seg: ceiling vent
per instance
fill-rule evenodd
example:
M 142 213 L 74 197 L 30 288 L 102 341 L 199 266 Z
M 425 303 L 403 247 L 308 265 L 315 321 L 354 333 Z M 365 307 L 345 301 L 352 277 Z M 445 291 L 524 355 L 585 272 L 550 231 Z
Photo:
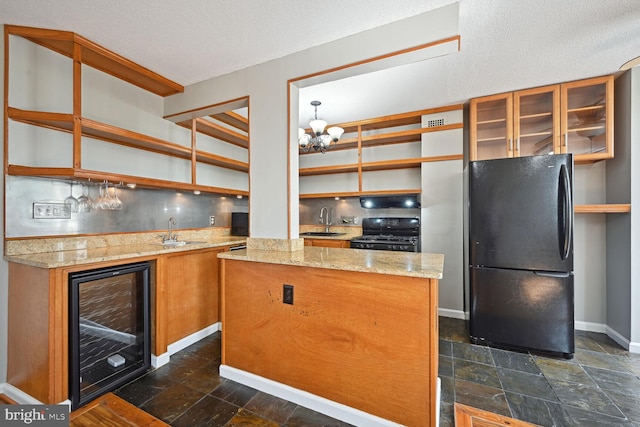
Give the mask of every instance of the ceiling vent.
M 425 127 L 430 128 L 435 127 L 442 126 L 446 123 L 445 122 L 444 118 L 440 118 L 438 119 L 431 119 L 427 121 L 427 126 Z

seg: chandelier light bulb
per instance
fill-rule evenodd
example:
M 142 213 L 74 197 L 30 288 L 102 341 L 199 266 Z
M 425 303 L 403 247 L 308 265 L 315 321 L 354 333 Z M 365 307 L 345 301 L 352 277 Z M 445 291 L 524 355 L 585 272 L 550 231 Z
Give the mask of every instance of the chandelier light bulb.
M 316 119 L 309 121 L 309 125 L 313 131 L 316 136 L 320 136 L 324 130 L 327 124 L 327 122 L 321 119 Z
M 344 129 L 339 127 L 331 127 L 327 129 L 327 132 L 333 141 L 336 142 L 338 141 L 344 132 Z

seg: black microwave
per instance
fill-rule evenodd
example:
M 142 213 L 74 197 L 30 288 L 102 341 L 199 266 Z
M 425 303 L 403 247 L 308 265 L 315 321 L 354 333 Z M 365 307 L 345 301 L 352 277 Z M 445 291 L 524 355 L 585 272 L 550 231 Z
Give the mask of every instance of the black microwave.
M 231 212 L 231 235 L 238 236 L 249 236 L 249 224 L 248 213 L 236 212 Z

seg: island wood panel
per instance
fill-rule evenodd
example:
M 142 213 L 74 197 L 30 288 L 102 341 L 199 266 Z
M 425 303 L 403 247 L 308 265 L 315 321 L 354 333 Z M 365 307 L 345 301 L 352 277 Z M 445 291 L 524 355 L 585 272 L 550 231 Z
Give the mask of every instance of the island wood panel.
M 438 355 L 437 314 L 437 280 L 359 272 L 238 261 L 223 259 L 222 293 L 223 297 L 223 343 L 222 364 L 255 374 L 407 426 L 435 426 Z M 294 285 L 294 305 L 283 304 L 282 296 L 284 283 Z
M 66 286 L 61 286 L 56 270 L 45 269 L 9 262 L 7 382 L 40 401 L 47 404 L 60 403 L 68 398 L 68 347 L 67 343 L 68 321 L 67 316 L 68 294 Z
M 166 303 L 166 336 L 168 345 L 207 327 L 219 321 L 219 265 L 217 257 L 218 253 L 224 251 L 224 247 L 169 255 L 164 256 L 164 278 L 166 282 L 164 292 Z

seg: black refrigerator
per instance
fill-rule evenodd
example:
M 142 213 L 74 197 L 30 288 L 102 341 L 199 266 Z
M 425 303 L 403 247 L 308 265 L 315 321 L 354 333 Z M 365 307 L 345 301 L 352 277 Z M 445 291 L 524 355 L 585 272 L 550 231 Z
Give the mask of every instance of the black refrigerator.
M 567 358 L 573 357 L 574 349 L 573 208 L 573 158 L 571 154 L 562 154 L 469 162 L 469 230 L 469 282 L 465 289 L 465 305 L 469 311 L 469 331 L 472 342 L 501 347 L 555 354 Z

